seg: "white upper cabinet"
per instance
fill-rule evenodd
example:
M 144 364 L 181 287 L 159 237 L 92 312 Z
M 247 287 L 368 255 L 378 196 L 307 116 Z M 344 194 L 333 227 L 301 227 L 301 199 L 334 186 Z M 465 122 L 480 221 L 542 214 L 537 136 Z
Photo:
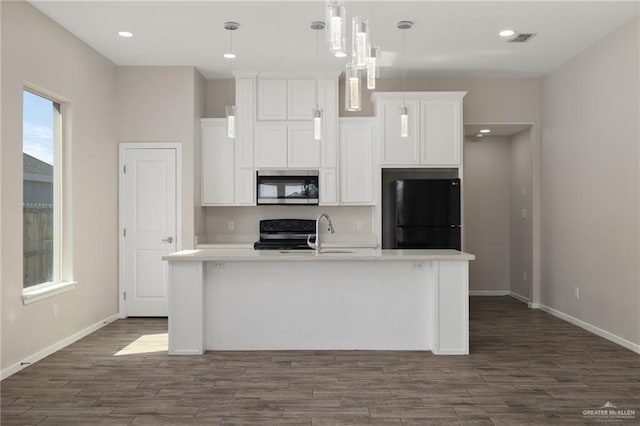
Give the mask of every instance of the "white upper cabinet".
M 316 80 L 306 79 L 291 79 L 287 81 L 287 116 L 288 120 L 312 120 L 312 110 L 315 105 Z
M 320 165 L 321 142 L 313 139 L 313 128 L 311 123 L 258 123 L 255 128 L 255 167 L 260 168 L 297 168 L 318 169 Z
M 325 78 L 320 80 L 318 93 L 319 101 L 319 105 L 323 110 L 323 135 L 321 143 L 321 166 L 329 168 L 333 167 L 337 167 L 337 150 L 338 128 L 338 91 L 336 79 Z
M 320 141 L 314 140 L 313 135 L 313 126 L 306 123 L 292 124 L 288 125 L 287 166 L 298 168 L 309 168 L 316 169 L 320 167 Z
M 278 120 L 312 120 L 312 110 L 315 105 L 316 79 L 311 79 L 260 78 L 257 82 L 257 117 L 258 121 Z
M 337 77 L 322 77 L 318 80 L 304 76 L 282 76 L 271 74 L 256 79 L 256 98 L 257 112 L 254 130 L 253 164 L 255 168 L 295 168 L 304 169 L 337 168 L 338 98 Z M 313 139 L 312 110 L 316 107 L 316 91 L 318 107 L 324 110 L 322 136 L 320 142 Z
M 381 136 L 381 166 L 418 167 L 460 167 L 462 163 L 462 144 L 463 140 L 462 121 L 462 100 L 466 92 L 392 92 L 379 92 L 372 95 L 375 105 L 379 131 Z M 409 138 L 400 138 L 400 108 L 405 97 L 409 113 Z
M 422 142 L 421 151 L 421 164 L 444 165 L 456 165 L 460 164 L 460 153 L 462 145 L 462 124 L 461 120 L 462 110 L 462 106 L 460 101 L 424 101 L 420 103 L 421 118 L 420 122 L 421 126 L 421 138 Z
M 254 145 L 254 158 L 256 167 L 277 168 L 282 168 L 287 167 L 287 126 L 283 124 L 261 123 L 255 126 Z
M 234 153 L 235 147 L 234 140 L 227 138 L 226 119 L 202 119 L 201 124 L 201 151 L 202 205 L 232 205 L 234 201 L 234 182 L 235 174 Z
M 416 101 L 407 101 L 406 104 L 409 110 L 409 136 L 403 139 L 400 135 L 400 113 L 403 103 L 401 98 L 399 101 L 385 102 L 381 109 L 381 114 L 380 118 L 382 127 L 381 131 L 382 137 L 382 164 L 407 165 L 419 164 L 420 160 L 419 110 L 420 104 Z
M 342 118 L 340 122 L 340 136 L 339 140 L 340 154 L 340 205 L 374 205 L 373 158 L 374 128 L 376 121 L 372 118 Z
M 256 100 L 258 116 L 257 118 L 259 121 L 268 120 L 287 120 L 287 80 L 283 79 L 259 79 L 257 83 L 257 93 Z
M 319 198 L 319 205 L 323 206 L 330 205 L 338 205 L 337 180 L 337 173 L 335 168 L 320 169 L 319 182 L 320 191 Z

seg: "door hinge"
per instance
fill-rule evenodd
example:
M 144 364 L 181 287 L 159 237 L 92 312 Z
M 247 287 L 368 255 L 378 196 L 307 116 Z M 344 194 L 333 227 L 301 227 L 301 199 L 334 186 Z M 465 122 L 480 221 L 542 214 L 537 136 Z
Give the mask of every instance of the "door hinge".
M 123 237 L 126 237 L 126 228 L 124 228 L 123 231 Z
M 126 165 L 127 164 L 123 165 L 123 173 L 127 174 L 126 173 Z
M 126 302 L 126 297 L 127 293 L 125 292 L 123 293 L 124 299 Z

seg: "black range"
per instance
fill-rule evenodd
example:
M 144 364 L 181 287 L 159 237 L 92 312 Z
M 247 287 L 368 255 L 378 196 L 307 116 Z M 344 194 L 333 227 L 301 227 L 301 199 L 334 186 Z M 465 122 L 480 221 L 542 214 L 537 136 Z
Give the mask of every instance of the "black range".
M 299 219 L 269 219 L 260 221 L 260 240 L 254 243 L 254 249 L 259 250 L 308 250 L 312 249 L 307 245 L 307 237 L 312 234 L 312 241 L 314 240 L 316 231 L 315 220 Z

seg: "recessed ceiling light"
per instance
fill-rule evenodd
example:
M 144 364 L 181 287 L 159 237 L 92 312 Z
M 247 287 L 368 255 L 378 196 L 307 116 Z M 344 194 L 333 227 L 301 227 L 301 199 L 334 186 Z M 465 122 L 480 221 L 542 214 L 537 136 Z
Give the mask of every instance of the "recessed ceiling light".
M 515 31 L 513 30 L 507 29 L 499 32 L 499 36 L 504 37 L 510 37 L 514 35 L 515 33 Z
M 134 34 L 132 32 L 126 31 L 121 31 L 117 33 L 119 34 L 118 35 L 122 37 L 128 38 L 133 37 Z
M 342 58 L 347 56 L 347 53 L 345 52 L 340 51 L 335 53 L 335 57 Z
M 480 133 L 476 135 L 476 137 L 481 138 L 485 135 L 482 134 Z
M 222 56 L 224 56 L 224 58 L 229 59 L 234 59 L 236 58 L 236 54 L 234 53 L 226 53 Z
M 492 132 L 491 131 L 490 129 L 481 129 L 479 132 L 483 134 L 488 133 Z

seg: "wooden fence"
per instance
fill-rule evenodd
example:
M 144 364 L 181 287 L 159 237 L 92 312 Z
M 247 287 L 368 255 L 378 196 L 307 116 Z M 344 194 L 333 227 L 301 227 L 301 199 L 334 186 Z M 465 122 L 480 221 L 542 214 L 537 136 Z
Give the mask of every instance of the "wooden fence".
M 47 282 L 52 280 L 53 270 L 53 209 L 51 204 L 23 204 L 23 280 L 25 287 Z

